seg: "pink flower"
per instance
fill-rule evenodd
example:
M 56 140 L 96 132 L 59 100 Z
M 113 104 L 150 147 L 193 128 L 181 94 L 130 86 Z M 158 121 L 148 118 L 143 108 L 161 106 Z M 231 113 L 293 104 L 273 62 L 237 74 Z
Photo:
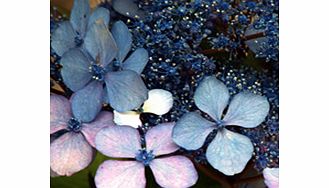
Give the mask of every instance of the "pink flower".
M 265 168 L 263 171 L 263 175 L 265 180 L 265 184 L 270 188 L 279 188 L 279 168 Z
M 195 184 L 198 178 L 198 175 L 192 163 L 187 157 L 178 155 L 174 156 L 164 156 L 162 155 L 173 153 L 179 149 L 177 145 L 175 145 L 171 138 L 172 130 L 174 123 L 164 123 L 156 126 L 149 130 L 145 135 L 145 141 L 146 147 L 142 148 L 141 137 L 136 129 L 129 126 L 115 126 L 103 128 L 96 136 L 95 142 L 96 144 L 96 148 L 105 155 L 114 158 L 125 158 L 128 160 L 107 160 L 100 165 L 96 173 L 95 180 L 96 186 L 99 188 L 105 188 L 109 187 L 114 188 L 144 188 L 146 184 L 145 171 L 146 166 L 150 167 L 154 175 L 156 182 L 162 187 L 179 188 L 190 187 Z
M 66 130 L 68 131 L 52 142 L 50 148 L 50 157 L 51 155 L 50 163 L 51 169 L 55 174 L 63 176 L 64 175 L 69 176 L 83 169 L 89 165 L 92 160 L 93 154 L 93 147 L 95 147 L 95 142 L 94 142 L 96 133 L 102 128 L 106 126 L 110 126 L 114 125 L 112 113 L 103 111 L 99 113 L 97 117 L 92 122 L 83 122 L 76 118 L 71 109 L 71 104 L 69 100 L 62 96 L 58 95 L 50 95 L 50 132 L 51 134 L 61 130 Z

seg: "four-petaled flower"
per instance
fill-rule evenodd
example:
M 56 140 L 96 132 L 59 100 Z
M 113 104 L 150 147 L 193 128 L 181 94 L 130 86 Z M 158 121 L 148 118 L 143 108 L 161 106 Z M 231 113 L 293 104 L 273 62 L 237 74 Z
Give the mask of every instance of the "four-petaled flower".
M 138 73 L 142 72 L 148 60 L 148 54 L 146 50 L 141 48 L 136 50 L 121 66 L 123 70 L 113 70 L 114 58 L 121 62 L 125 58 L 131 47 L 132 40 L 127 26 L 121 21 L 114 23 L 112 29 L 114 37 L 109 31 L 105 24 L 101 20 L 97 20 L 91 27 L 86 34 L 84 45 L 84 50 L 75 48 L 70 50 L 63 55 L 61 59 L 62 68 L 61 73 L 64 82 L 71 90 L 75 91 L 73 104 L 73 108 L 82 112 L 89 120 L 94 118 L 100 110 L 105 98 L 112 108 L 120 112 L 127 111 L 137 108 L 147 99 L 148 93 L 145 85 Z
M 50 162 L 51 170 L 58 175 L 64 175 L 69 176 L 83 169 L 89 165 L 92 160 L 93 155 L 93 151 L 92 147 L 95 147 L 95 137 L 97 132 L 104 127 L 114 125 L 112 113 L 103 111 L 99 113 L 95 120 L 88 121 L 84 121 L 79 118 L 82 115 L 71 109 L 71 105 L 68 99 L 59 95 L 50 95 L 50 132 L 51 134 L 61 130 L 66 130 L 68 131 L 52 142 L 50 148 L 50 155 L 51 157 Z
M 143 113 L 152 113 L 157 115 L 161 115 L 165 114 L 172 108 L 173 104 L 173 99 L 172 94 L 168 91 L 161 89 L 153 89 L 148 92 L 148 98 L 140 108 L 135 111 L 120 112 L 114 111 L 116 110 L 113 111 L 114 115 L 114 122 L 118 125 L 128 125 L 133 127 L 136 128 L 141 125 L 142 125 L 142 123 L 140 119 L 140 114 Z
M 227 175 L 233 175 L 241 172 L 252 156 L 253 150 L 253 145 L 248 137 L 233 132 L 225 128 L 226 126 L 233 125 L 240 126 L 246 128 L 252 128 L 257 126 L 263 122 L 269 111 L 269 103 L 265 97 L 246 92 L 242 92 L 234 96 L 231 101 L 226 114 L 222 119 L 223 112 L 229 101 L 229 93 L 227 87 L 214 76 L 210 76 L 203 79 L 195 92 L 194 99 L 196 106 L 211 117 L 213 121 L 209 121 L 202 117 L 197 112 L 189 112 L 182 117 L 176 124 L 173 130 L 173 139 L 176 144 L 188 150 L 195 150 L 201 147 L 210 133 L 215 130 L 218 132 L 209 145 L 206 151 L 206 157 L 209 163 L 216 169 Z
M 146 133 L 145 137 L 146 147 L 142 147 L 141 142 L 141 136 L 139 135 L 138 130 L 128 126 L 114 126 L 103 128 L 96 136 L 95 143 L 98 150 L 105 155 L 114 158 L 125 158 L 128 160 L 107 160 L 100 165 L 96 173 L 95 180 L 96 186 L 99 188 L 105 188 L 109 187 L 114 188 L 142 188 L 146 186 L 145 171 L 145 166 L 149 166 L 153 172 L 156 182 L 162 187 L 181 188 L 190 187 L 195 184 L 198 178 L 198 175 L 192 163 L 187 157 L 178 155 L 172 156 L 162 156 L 164 155 L 172 153 L 180 148 L 171 140 L 172 129 L 175 123 L 163 123 L 152 128 Z
M 269 187 L 267 188 L 279 188 L 279 168 L 268 168 L 268 167 L 263 170 L 263 174 L 265 181 L 264 180 L 265 184 Z
M 96 8 L 90 15 L 90 6 L 88 0 L 75 0 L 73 6 L 71 13 L 70 20 L 60 23 L 58 28 L 54 31 L 51 37 L 51 45 L 55 52 L 60 56 L 61 56 L 71 48 L 80 47 L 83 45 L 86 35 L 86 34 L 90 29 L 92 25 L 96 20 L 101 19 L 104 21 L 104 24 L 108 25 L 110 20 L 110 14 L 108 10 L 102 7 Z

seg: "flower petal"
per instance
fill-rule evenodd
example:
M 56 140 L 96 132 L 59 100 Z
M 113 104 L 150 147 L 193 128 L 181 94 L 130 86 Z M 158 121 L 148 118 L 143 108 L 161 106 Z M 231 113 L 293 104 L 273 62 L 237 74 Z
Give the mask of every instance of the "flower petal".
M 65 21 L 61 23 L 60 23 L 58 28 L 52 33 L 51 38 L 51 46 L 58 55 L 61 56 L 70 49 L 74 47 L 75 47 L 75 40 L 76 34 L 72 27 L 72 26 L 69 21 Z
M 163 123 L 155 126 L 149 130 L 147 132 L 145 136 L 147 150 L 149 151 L 153 150 L 153 154 L 157 156 L 160 155 L 172 153 L 178 150 L 179 148 L 173 141 L 171 137 L 173 128 L 175 124 L 174 122 L 170 123 Z
M 63 175 L 70 176 L 74 173 L 79 171 L 85 168 L 89 165 L 92 160 L 93 152 L 92 148 L 85 139 L 82 134 L 78 133 L 74 133 L 68 132 L 70 133 L 66 133 L 51 143 L 50 150 L 50 157 L 51 157 L 50 161 L 51 169 L 56 173 L 63 176 Z
M 114 126 L 113 118 L 113 114 L 111 112 L 103 111 L 101 112 L 100 112 L 94 121 L 90 123 L 84 123 L 83 125 L 82 132 L 89 143 L 91 145 L 94 147 L 95 147 L 95 139 L 96 135 L 103 127 L 110 126 Z
M 145 17 L 145 13 L 141 10 L 138 7 L 133 0 L 113 0 L 112 2 L 112 6 L 114 9 L 114 10 L 123 15 L 127 16 L 131 18 L 135 18 L 137 16 L 141 18 L 143 18 Z
M 89 1 L 87 0 L 74 0 L 73 7 L 71 11 L 70 20 L 71 23 L 75 31 L 77 31 L 81 37 L 82 38 L 83 38 L 85 34 L 88 21 L 90 13 L 90 8 Z
M 279 188 L 279 168 L 265 168 L 263 171 L 263 175 L 265 180 L 265 184 L 269 187 L 267 188 Z
M 115 41 L 112 35 L 109 31 L 103 20 L 96 20 L 91 26 L 87 32 L 86 35 L 84 42 L 84 47 L 89 53 L 93 58 L 94 60 L 98 60 L 98 56 L 100 58 L 100 62 L 104 68 L 106 66 L 116 57 L 118 50 L 117 45 L 116 47 Z
M 173 104 L 173 98 L 172 94 L 168 91 L 161 89 L 153 89 L 148 92 L 148 98 L 144 103 L 143 107 L 143 111 L 146 112 L 155 114 L 160 115 L 166 114 L 172 108 Z
M 98 188 L 145 188 L 146 184 L 145 172 L 145 168 L 142 163 L 134 161 L 123 161 L 111 160 L 107 160 L 100 165 L 96 173 L 95 178 L 95 183 Z
M 269 111 L 269 104 L 266 98 L 263 96 L 253 94 L 251 93 L 243 92 L 234 96 L 230 104 L 226 115 L 225 116 L 223 120 L 224 120 L 225 125 L 236 125 L 241 126 L 247 128 L 252 128 L 257 126 L 262 122 L 264 121 Z
M 82 88 L 89 82 L 91 78 L 91 74 L 89 73 L 89 69 L 90 63 L 84 54 L 78 49 L 74 48 L 65 53 L 61 59 L 60 62 L 62 65 L 61 74 L 64 82 L 66 86 L 70 88 L 72 91 L 76 91 Z
M 132 43 L 132 36 L 128 29 L 128 27 L 122 21 L 118 21 L 114 23 L 112 27 L 111 32 L 115 40 L 117 46 L 119 50 L 117 56 L 117 60 L 118 60 L 122 63 L 129 51 L 130 51 Z
M 188 150 L 195 150 L 200 148 L 204 143 L 207 137 L 216 127 L 215 128 L 215 123 L 209 121 L 205 119 L 198 114 L 194 112 L 188 112 L 190 113 L 186 113 L 183 117 L 178 120 L 173 130 L 172 138 L 176 144 Z
M 73 94 L 71 98 L 72 106 L 72 111 L 74 115 L 74 117 L 83 122 L 84 123 L 91 122 L 97 115 L 100 111 L 102 107 L 103 98 L 103 94 L 104 90 L 101 82 L 95 81 L 91 81 L 87 86 Z
M 109 24 L 110 18 L 110 13 L 108 9 L 101 7 L 97 7 L 92 13 L 88 21 L 88 27 L 86 28 L 91 28 L 92 24 L 98 20 L 101 19 L 103 19 L 105 25 L 107 26 Z
M 138 151 L 141 147 L 140 136 L 137 130 L 131 127 L 127 126 L 109 126 L 111 127 L 106 127 L 99 131 L 95 139 L 96 148 L 105 155 L 109 156 L 110 157 L 131 158 L 135 158 L 136 155 Z
M 227 87 L 214 76 L 209 76 L 205 78 L 204 78 L 199 85 L 196 90 L 194 96 L 194 100 L 197 107 L 201 110 L 205 112 L 209 115 L 215 120 L 217 121 L 221 119 L 221 116 L 223 111 L 227 105 L 229 98 L 229 93 Z
M 183 156 L 173 156 L 169 157 L 166 157 L 154 159 L 150 164 L 150 168 L 151 168 L 154 175 L 156 181 L 161 187 L 180 188 L 185 188 L 193 186 L 197 181 L 198 179 L 198 175 L 196 170 L 195 169 L 193 164 L 187 157 Z
M 148 52 L 143 48 L 138 48 L 131 54 L 123 64 L 123 69 L 126 70 L 132 70 L 139 74 L 141 74 L 145 67 L 149 59 Z
M 138 74 L 133 71 L 129 70 L 123 70 L 125 71 L 114 72 L 108 73 L 105 78 L 106 85 L 108 94 L 109 103 L 116 111 L 123 112 L 129 111 L 136 108 L 140 107 L 147 98 L 148 96 L 148 92 L 146 87 L 143 81 Z
M 120 125 L 128 125 L 135 128 L 139 128 L 137 127 L 143 124 L 142 123 L 140 119 L 140 115 L 136 112 L 132 111 L 122 112 L 123 113 L 115 111 L 113 111 L 114 115 L 114 120 L 115 124 Z
M 218 132 L 215 138 L 209 145 L 206 152 L 206 157 L 208 161 L 214 168 L 227 175 L 233 175 L 241 172 L 245 167 L 248 162 L 252 156 L 253 150 L 253 146 L 249 138 L 243 135 L 235 133 L 226 129 L 221 130 L 223 131 Z
M 50 134 L 54 133 L 58 131 L 66 128 L 67 124 L 72 115 L 70 103 L 65 97 L 59 95 L 53 94 L 51 95 L 50 96 Z

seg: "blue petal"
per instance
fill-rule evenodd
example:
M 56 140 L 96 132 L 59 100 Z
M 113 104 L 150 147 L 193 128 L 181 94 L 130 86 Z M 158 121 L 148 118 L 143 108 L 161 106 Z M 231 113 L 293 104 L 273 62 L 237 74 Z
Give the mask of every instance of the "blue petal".
M 123 69 L 124 69 L 132 70 L 139 74 L 141 74 L 145 67 L 148 61 L 149 55 L 148 57 L 148 52 L 143 48 L 139 48 L 135 50 L 123 64 Z
M 117 55 L 117 59 L 122 63 L 129 51 L 130 51 L 132 43 L 132 36 L 128 29 L 128 28 L 122 21 L 118 21 L 113 24 L 111 31 L 115 40 L 117 46 L 119 50 Z
M 113 0 L 112 5 L 112 6 L 114 9 L 114 10 L 123 15 L 127 16 L 131 18 L 135 18 L 138 17 L 143 19 L 145 17 L 145 13 L 141 10 L 138 7 L 133 0 Z
M 85 34 L 88 21 L 90 12 L 89 0 L 74 0 L 74 2 L 73 7 L 71 11 L 70 21 L 75 31 L 79 34 L 81 38 L 83 38 Z
M 73 29 L 69 21 L 65 21 L 61 23 L 60 23 L 58 28 L 52 33 L 51 38 L 51 45 L 55 52 L 60 56 L 61 56 L 67 51 L 71 48 L 75 47 L 75 40 L 76 34 Z
M 195 150 L 200 148 L 204 143 L 207 137 L 216 127 L 215 128 L 215 123 L 209 121 L 205 119 L 195 112 L 190 112 L 185 114 L 182 118 L 180 118 L 174 127 L 172 137 L 175 143 L 180 146 L 188 150 Z
M 223 131 L 218 132 L 214 139 L 209 145 L 206 152 L 206 157 L 208 161 L 213 167 L 226 175 L 233 175 L 241 172 L 245 167 L 248 162 L 252 156 L 253 150 L 253 146 L 249 138 L 243 135 L 238 134 L 233 132 L 226 129 L 221 130 Z
M 89 72 L 89 65 L 90 65 L 88 60 L 81 51 L 75 48 L 74 48 L 65 53 L 62 57 L 60 61 L 61 65 L 63 66 L 61 69 L 61 74 L 65 85 L 73 91 L 76 91 L 82 88 L 89 82 L 91 78 L 91 74 Z
M 84 47 L 89 53 L 93 58 L 95 60 L 96 60 L 98 56 L 100 58 L 100 62 L 103 66 L 104 67 L 110 63 L 116 56 L 118 50 L 114 39 L 108 29 L 103 20 L 97 20 L 91 27 L 87 32 L 84 43 Z
M 230 104 L 226 115 L 225 116 L 223 120 L 224 120 L 225 125 L 236 125 L 241 126 L 247 128 L 252 128 L 257 126 L 264 121 L 269 111 L 269 104 L 266 98 L 266 97 L 245 92 L 242 92 L 234 96 Z
M 90 28 L 94 22 L 95 22 L 100 19 L 103 19 L 105 25 L 107 26 L 109 24 L 110 18 L 110 13 L 108 9 L 101 7 L 99 7 L 95 9 L 92 13 L 88 21 L 88 27 L 86 28 Z
M 217 121 L 221 119 L 221 116 L 223 111 L 227 105 L 229 98 L 229 93 L 227 87 L 214 76 L 210 76 L 203 79 L 197 88 L 195 92 L 194 99 L 196 106 L 201 110 L 205 112 L 209 115 L 215 120 Z
M 138 74 L 133 71 L 129 70 L 125 70 L 123 71 L 115 72 L 111 72 L 107 74 L 105 79 L 108 95 L 109 103 L 116 111 L 121 112 L 125 112 L 140 107 L 148 97 L 148 91 L 143 81 Z
M 72 111 L 74 115 L 74 117 L 85 123 L 86 122 L 91 122 L 97 115 L 100 111 L 102 106 L 104 89 L 103 90 L 102 82 L 94 81 L 90 82 L 87 86 L 73 94 L 71 98 L 72 107 Z

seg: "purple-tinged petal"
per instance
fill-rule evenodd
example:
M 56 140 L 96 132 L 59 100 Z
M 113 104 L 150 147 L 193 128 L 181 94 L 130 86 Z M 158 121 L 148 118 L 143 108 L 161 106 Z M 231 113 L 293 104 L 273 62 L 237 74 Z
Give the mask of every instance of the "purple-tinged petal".
M 279 168 L 266 168 L 263 170 L 263 174 L 265 181 L 264 181 L 267 186 L 269 187 L 267 188 L 279 188 Z
M 146 184 L 145 172 L 145 168 L 143 164 L 135 161 L 123 161 L 111 160 L 107 160 L 100 165 L 96 173 L 95 178 L 95 183 L 97 188 L 145 188 Z
M 121 14 L 125 16 L 127 16 L 131 18 L 136 18 L 136 17 L 140 18 L 144 18 L 146 16 L 145 12 L 138 8 L 138 7 L 133 0 L 113 0 L 112 5 L 112 6 L 114 9 L 116 11 Z
M 204 78 L 199 85 L 196 90 L 194 96 L 194 100 L 197 107 L 201 110 L 205 112 L 209 115 L 215 120 L 217 121 L 221 119 L 221 116 L 223 111 L 227 105 L 227 104 L 229 100 L 229 93 L 227 87 L 214 76 L 209 76 L 205 78 Z
M 124 60 L 129 51 L 130 51 L 132 43 L 132 36 L 127 26 L 122 21 L 118 21 L 114 23 L 112 27 L 111 32 L 118 48 L 119 50 L 117 56 L 117 60 L 122 63 Z
M 88 27 L 86 28 L 90 28 L 94 22 L 95 22 L 100 19 L 103 19 L 105 25 L 107 26 L 109 24 L 110 18 L 110 13 L 108 9 L 101 7 L 97 7 L 92 13 L 88 21 Z
M 104 90 L 101 82 L 95 81 L 91 81 L 87 86 L 73 94 L 71 98 L 72 107 L 72 111 L 74 115 L 74 117 L 84 123 L 91 122 L 97 115 L 100 111 L 102 107 L 103 97 Z
M 231 101 L 227 112 L 223 119 L 225 125 L 236 125 L 247 128 L 253 128 L 257 126 L 264 121 L 269 111 L 269 104 L 266 98 L 266 97 L 250 93 L 245 92 L 241 92 L 233 97 L 232 101 Z
M 141 150 L 141 145 L 140 136 L 137 130 L 131 127 L 127 126 L 109 126 L 111 127 L 106 127 L 99 131 L 96 136 L 95 141 L 96 148 L 102 153 L 110 157 L 129 158 L 135 158 L 137 153 L 140 148 Z
M 95 147 L 95 138 L 97 133 L 104 127 L 109 126 L 113 126 L 115 125 L 113 121 L 113 115 L 111 112 L 103 111 L 99 113 L 95 120 L 90 123 L 84 123 L 83 125 L 82 132 L 89 143 L 91 145 L 94 147 Z
M 123 64 L 123 69 L 126 70 L 132 70 L 139 74 L 141 74 L 145 67 L 149 59 L 148 52 L 143 48 L 138 48 L 131 54 Z
M 209 121 L 205 119 L 195 112 L 191 112 L 184 114 L 182 118 L 179 119 L 173 129 L 173 132 L 172 137 L 174 142 L 178 145 L 188 150 L 195 150 L 201 148 L 204 143 L 207 137 L 216 127 L 215 128 L 215 123 Z
M 224 128 L 222 131 L 219 131 L 214 139 L 209 145 L 206 152 L 206 157 L 208 161 L 213 167 L 226 175 L 233 175 L 241 172 L 245 167 L 248 162 L 252 156 L 253 150 L 253 145 L 248 137 L 240 134 L 235 133 Z
M 52 33 L 51 38 L 51 46 L 58 55 L 61 56 L 70 49 L 74 47 L 75 47 L 75 40 L 76 34 L 72 27 L 72 26 L 69 21 L 65 21 L 61 23 L 60 23 L 58 28 Z
M 123 71 L 115 72 L 111 72 L 106 75 L 105 79 L 108 96 L 109 102 L 112 108 L 119 112 L 125 112 L 140 107 L 148 97 L 148 91 L 143 81 L 139 75 L 135 72 L 130 70 L 125 70 Z
M 84 41 L 84 48 L 87 50 L 94 60 L 98 60 L 99 57 L 100 64 L 104 67 L 105 67 L 116 57 L 118 50 L 114 39 L 112 35 L 109 31 L 107 27 L 104 23 L 104 20 L 100 19 L 101 20 L 96 20 L 91 26 L 87 32 Z
M 93 152 L 92 148 L 85 139 L 82 134 L 69 132 L 70 133 L 66 133 L 51 143 L 50 150 L 50 161 L 51 169 L 58 174 L 62 176 L 70 176 L 75 173 L 85 168 L 89 165 L 92 160 Z
M 50 134 L 54 133 L 67 127 L 67 123 L 72 116 L 71 108 L 69 100 L 62 96 L 54 94 L 53 94 L 51 95 L 50 96 Z
M 160 155 L 172 153 L 179 149 L 179 148 L 173 141 L 171 137 L 173 128 L 175 124 L 174 122 L 170 123 L 164 123 L 157 125 L 149 130 L 147 132 L 145 136 L 146 142 L 146 147 L 148 151 L 149 151 L 153 150 L 153 154 L 157 156 L 158 155 Z
M 193 164 L 187 157 L 183 156 L 172 156 L 170 157 L 166 157 L 154 159 L 150 164 L 150 168 L 151 168 L 154 175 L 156 181 L 161 187 L 180 188 L 185 188 L 193 186 L 197 181 L 198 179 L 198 175 L 196 170 Z
M 68 87 L 73 91 L 76 91 L 82 88 L 90 81 L 92 76 L 89 71 L 90 62 L 87 58 L 79 49 L 75 48 L 66 52 L 62 57 L 60 61 L 61 65 L 62 65 L 61 72 L 62 77 L 65 84 Z
M 71 23 L 75 31 L 78 32 L 82 39 L 84 37 L 87 27 L 89 17 L 90 13 L 90 8 L 89 1 L 87 0 L 74 0 L 73 7 L 71 11 L 70 20 Z

